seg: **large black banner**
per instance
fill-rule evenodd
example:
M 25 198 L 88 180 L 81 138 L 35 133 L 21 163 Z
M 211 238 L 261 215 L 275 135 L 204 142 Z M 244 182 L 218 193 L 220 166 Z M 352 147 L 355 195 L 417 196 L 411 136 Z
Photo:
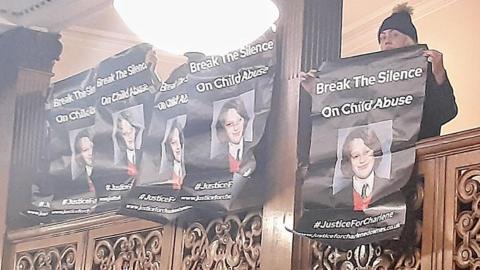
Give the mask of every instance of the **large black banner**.
M 171 220 L 180 214 L 194 216 L 217 215 L 228 211 L 261 205 L 262 199 L 262 175 L 258 151 L 260 141 L 264 135 L 267 118 L 270 108 L 275 70 L 275 45 L 272 33 L 267 33 L 256 41 L 245 47 L 222 56 L 209 56 L 193 53 L 188 54 L 188 62 L 174 71 L 170 77 L 162 83 L 155 97 L 154 105 L 151 109 L 152 122 L 146 134 L 144 156 L 136 187 L 129 193 L 128 198 L 122 206 L 121 213 L 156 220 Z
M 47 101 L 47 167 L 32 189 L 32 207 L 26 212 L 36 216 L 67 216 L 115 209 L 124 214 L 161 221 L 171 220 L 181 214 L 201 214 L 203 209 L 212 214 L 262 205 L 262 159 L 259 154 L 270 108 L 275 70 L 275 45 L 273 33 L 269 32 L 250 45 L 222 56 L 208 56 L 198 53 L 189 53 L 187 62 L 175 69 L 165 81 L 156 75 L 157 61 L 155 48 L 147 44 L 140 44 L 103 61 L 94 68 L 54 84 Z
M 101 62 L 96 69 L 97 111 L 95 122 L 94 153 L 94 165 L 93 180 L 98 200 L 98 207 L 105 208 L 111 208 L 113 202 L 120 202 L 123 196 L 129 192 L 133 186 L 137 184 L 137 178 L 143 156 L 144 142 L 144 133 L 148 128 L 150 121 L 154 95 L 157 82 L 154 71 L 156 62 L 152 56 L 153 52 L 151 46 L 142 44 Z
M 91 174 L 93 167 L 93 142 L 95 117 L 96 111 L 95 106 L 96 100 L 95 73 L 92 68 L 55 84 L 49 93 L 46 104 L 47 116 L 47 145 L 44 152 L 44 157 L 48 162 L 47 166 L 38 175 L 32 189 L 32 208 L 27 213 L 43 217 L 50 215 L 54 216 L 67 216 L 90 213 L 96 206 L 95 188 L 91 178 Z
M 325 63 L 320 67 L 312 95 L 312 130 L 310 152 L 310 163 L 303 183 L 304 213 L 296 229 L 300 233 L 338 247 L 347 247 L 397 237 L 400 233 L 405 220 L 406 206 L 400 190 L 410 178 L 415 160 L 415 144 L 419 130 L 425 94 L 427 63 L 422 54 L 424 47 L 415 46 L 398 50 L 381 52 L 344 59 L 334 63 Z

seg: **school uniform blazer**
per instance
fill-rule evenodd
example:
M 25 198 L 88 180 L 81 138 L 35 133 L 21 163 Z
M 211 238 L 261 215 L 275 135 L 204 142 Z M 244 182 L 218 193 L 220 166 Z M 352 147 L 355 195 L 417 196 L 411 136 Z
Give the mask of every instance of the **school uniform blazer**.
M 392 181 L 388 179 L 379 177 L 375 174 L 374 179 L 373 189 L 371 195 L 371 199 L 369 205 L 370 206 L 379 200 L 396 191 L 388 190 L 388 189 Z M 340 207 L 344 206 L 353 208 L 354 205 L 353 200 L 353 178 L 352 180 L 352 184 L 346 187 L 334 195 L 334 201 L 336 207 Z
M 255 158 L 252 151 L 252 143 L 244 141 L 243 144 L 243 148 L 242 155 L 239 166 L 239 170 L 237 173 L 244 177 L 248 177 L 252 174 L 256 167 L 256 163 Z M 228 149 L 228 143 L 224 143 L 222 147 L 221 152 L 214 160 L 219 161 L 223 168 L 230 169 L 230 155 Z

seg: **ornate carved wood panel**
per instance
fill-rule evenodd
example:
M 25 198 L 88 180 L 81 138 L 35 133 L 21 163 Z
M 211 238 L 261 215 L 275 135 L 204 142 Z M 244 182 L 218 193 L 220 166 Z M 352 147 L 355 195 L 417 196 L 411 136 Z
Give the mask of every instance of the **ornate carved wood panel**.
M 96 229 L 90 230 L 88 238 L 88 244 L 86 265 L 86 269 L 99 270 L 118 270 L 122 269 L 137 270 L 154 270 L 167 269 L 162 264 L 169 265 L 169 259 L 163 261 L 162 252 L 164 249 L 169 250 L 171 246 L 164 247 L 165 238 L 171 237 L 171 233 L 166 233 L 165 227 L 156 223 L 137 220 L 127 222 L 120 222 Z M 172 242 L 167 240 L 169 244 Z
M 83 235 L 79 233 L 73 233 L 68 235 L 48 236 L 44 235 L 33 239 L 23 239 L 13 245 L 14 255 L 8 269 L 25 270 L 81 270 L 83 266 L 84 250 L 85 248 Z
M 240 269 L 244 270 L 251 269 L 260 269 L 260 264 L 262 221 L 262 216 L 260 212 L 248 213 L 243 217 L 232 215 L 222 218 L 215 219 L 205 224 L 195 222 L 186 227 L 183 234 L 183 251 L 181 269 L 190 270 L 203 269 L 201 270 Z
M 160 269 L 160 259 L 163 236 L 163 231 L 160 229 L 156 229 L 152 230 L 130 234 L 102 239 L 97 239 L 95 245 L 94 250 L 93 265 L 92 269 Z
M 457 212 L 455 224 L 455 233 L 456 231 L 454 257 L 456 266 L 461 269 L 480 269 L 480 239 L 479 235 L 480 229 L 480 167 L 476 165 L 458 171 L 457 200 Z
M 461 132 L 425 141 L 417 146 L 418 163 L 420 170 L 425 177 L 425 204 L 423 216 L 426 225 L 423 230 L 422 253 L 422 269 L 480 269 L 478 244 L 476 233 L 478 224 L 477 203 L 479 186 L 480 134 L 479 129 Z
M 174 232 L 175 224 L 162 225 L 158 223 L 115 215 L 112 212 L 80 219 L 9 232 L 8 236 L 11 246 L 9 250 L 12 255 L 2 269 L 54 270 L 82 270 L 87 269 L 118 270 L 122 269 L 137 270 L 161 270 L 172 269 L 172 261 L 174 249 Z
M 69 245 L 64 245 L 56 247 L 51 247 L 42 249 L 23 252 L 17 254 L 17 260 L 15 264 L 15 269 L 24 270 L 35 270 L 37 269 L 42 270 L 71 269 L 75 269 L 77 249 L 77 247 L 74 243 Z

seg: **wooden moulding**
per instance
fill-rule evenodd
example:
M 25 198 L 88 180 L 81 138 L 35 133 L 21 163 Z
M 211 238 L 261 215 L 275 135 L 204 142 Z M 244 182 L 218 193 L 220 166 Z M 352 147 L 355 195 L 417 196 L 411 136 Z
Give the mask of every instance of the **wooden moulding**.
M 39 225 L 34 227 L 7 232 L 7 239 L 14 244 L 21 242 L 48 238 L 54 236 L 69 235 L 78 232 L 82 232 L 100 228 L 107 228 L 113 225 L 125 224 L 135 222 L 139 222 L 151 224 L 151 226 L 161 226 L 161 224 L 153 222 L 141 220 L 135 218 L 122 216 L 109 212 L 106 213 L 98 214 L 86 217 L 45 225 Z
M 471 151 L 475 149 L 480 149 L 480 128 L 471 129 L 452 134 L 445 135 L 440 137 L 435 137 L 419 141 L 416 145 L 417 160 L 425 160 L 430 159 L 441 156 L 449 156 L 457 154 L 464 152 Z

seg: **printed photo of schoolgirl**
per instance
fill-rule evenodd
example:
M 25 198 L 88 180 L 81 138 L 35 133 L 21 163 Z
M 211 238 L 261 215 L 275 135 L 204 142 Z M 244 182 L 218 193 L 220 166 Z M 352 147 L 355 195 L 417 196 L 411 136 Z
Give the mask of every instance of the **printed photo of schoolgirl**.
M 382 196 L 381 192 L 385 186 L 389 185 L 389 180 L 378 175 L 376 171 L 384 155 L 380 141 L 377 135 L 373 129 L 367 126 L 354 129 L 349 133 L 344 142 L 342 149 L 341 169 L 343 176 L 351 179 L 351 184 L 343 189 L 335 195 L 336 201 L 343 201 L 348 205 L 352 205 L 354 211 L 363 211 L 369 207 L 372 202 L 374 202 Z
M 92 178 L 93 170 L 93 146 L 92 137 L 88 130 L 84 129 L 77 134 L 74 141 L 74 157 L 76 164 L 80 169 L 80 173 L 77 172 L 74 182 L 83 183 L 83 191 L 87 190 L 91 192 L 95 193 L 95 189 Z
M 69 132 L 71 154 L 69 170 L 70 175 L 60 174 L 54 177 L 54 199 L 61 199 L 81 194 L 92 193 L 88 196 L 95 196 L 95 188 L 93 180 L 93 151 L 92 134 L 88 128 L 84 129 L 78 130 L 73 130 Z
M 167 182 L 172 184 L 172 188 L 178 190 L 182 188 L 183 182 L 186 172 L 185 173 L 184 154 L 184 144 L 183 127 L 178 119 L 174 119 L 167 134 L 166 139 L 164 142 L 165 156 L 163 160 L 161 176 L 162 175 L 168 179 Z
M 228 167 L 231 173 L 238 173 L 245 177 L 249 176 L 255 168 L 255 162 L 251 153 L 249 150 L 251 142 L 245 140 L 245 134 L 248 122 L 250 118 L 245 107 L 243 100 L 239 97 L 227 101 L 223 104 L 218 114 L 218 118 L 215 126 L 216 128 L 216 135 L 221 145 L 221 155 L 225 157 L 224 160 L 228 161 Z
M 144 129 L 143 110 L 142 104 L 129 108 L 118 113 L 113 116 L 114 124 L 113 134 L 114 142 L 114 164 L 126 168 L 126 174 L 130 177 L 135 177 L 138 173 L 138 166 L 141 160 L 141 156 L 142 134 Z

